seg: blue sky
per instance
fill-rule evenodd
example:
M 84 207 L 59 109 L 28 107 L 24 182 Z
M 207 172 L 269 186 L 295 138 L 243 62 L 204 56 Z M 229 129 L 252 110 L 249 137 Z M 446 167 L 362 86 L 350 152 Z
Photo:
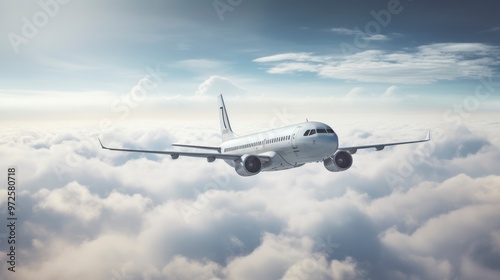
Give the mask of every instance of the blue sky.
M 417 1 L 235 1 L 150 1 L 140 4 L 135 1 L 68 1 L 65 5 L 59 4 L 56 13 L 40 26 L 33 36 L 20 43 L 13 33 L 23 37 L 24 17 L 34 25 L 37 13 L 44 10 L 38 3 L 24 4 L 11 1 L 1 3 L 3 11 L 9 11 L 2 19 L 1 59 L 2 63 L 0 90 L 69 91 L 73 92 L 90 91 L 122 92 L 129 89 L 148 73 L 144 69 L 160 64 L 169 77 L 168 85 L 162 85 L 162 95 L 192 95 L 198 85 L 213 75 L 223 76 L 236 81 L 251 94 L 260 94 L 265 91 L 276 95 L 309 93 L 308 88 L 320 88 L 316 93 L 324 95 L 343 96 L 353 87 L 365 87 L 381 93 L 390 86 L 398 86 L 401 90 L 400 94 L 419 95 L 429 98 L 439 96 L 465 96 L 473 92 L 479 77 L 498 77 L 498 66 L 500 22 L 494 14 L 493 1 L 484 1 L 477 3 L 442 1 L 433 3 Z M 264 58 L 282 54 L 306 54 L 317 59 L 298 66 L 297 56 L 290 56 L 288 60 L 263 63 Z M 336 66 L 336 71 L 311 70 L 308 66 L 322 64 L 327 67 Z M 369 64 L 373 68 L 365 73 Z

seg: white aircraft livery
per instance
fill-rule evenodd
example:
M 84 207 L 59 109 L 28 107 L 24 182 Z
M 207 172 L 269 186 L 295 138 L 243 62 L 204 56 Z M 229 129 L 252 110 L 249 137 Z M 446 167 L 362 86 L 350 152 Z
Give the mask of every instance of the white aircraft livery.
M 103 145 L 100 139 L 101 148 L 116 151 L 149 153 L 170 155 L 174 159 L 184 156 L 206 158 L 208 162 L 212 162 L 220 158 L 233 167 L 240 176 L 252 176 L 264 171 L 275 171 L 299 167 L 307 163 L 322 161 L 326 169 L 333 172 L 344 171 L 350 168 L 353 162 L 352 155 L 359 149 L 375 148 L 378 152 L 388 146 L 424 142 L 430 140 L 430 130 L 427 134 L 426 138 L 422 140 L 344 147 L 339 147 L 339 141 L 338 136 L 331 127 L 324 123 L 310 121 L 240 137 L 236 136 L 232 130 L 222 95 L 218 95 L 218 100 L 222 142 L 219 146 L 202 146 L 178 144 L 172 144 L 172 146 L 197 149 L 201 152 L 175 151 L 177 150 L 163 151 L 141 150 L 117 148 L 110 148 Z

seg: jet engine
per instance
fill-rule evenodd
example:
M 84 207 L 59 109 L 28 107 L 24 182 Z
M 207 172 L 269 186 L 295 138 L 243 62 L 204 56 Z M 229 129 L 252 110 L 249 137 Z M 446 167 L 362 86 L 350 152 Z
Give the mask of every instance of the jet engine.
M 353 162 L 353 161 L 352 157 L 350 153 L 346 151 L 337 151 L 332 157 L 328 157 L 328 158 L 324 160 L 324 165 L 327 170 L 334 172 L 344 171 L 350 168 Z
M 257 174 L 261 171 L 262 167 L 262 163 L 258 156 L 252 155 L 245 155 L 241 157 L 241 160 L 238 160 L 235 164 L 235 169 L 238 174 L 242 176 L 252 176 Z

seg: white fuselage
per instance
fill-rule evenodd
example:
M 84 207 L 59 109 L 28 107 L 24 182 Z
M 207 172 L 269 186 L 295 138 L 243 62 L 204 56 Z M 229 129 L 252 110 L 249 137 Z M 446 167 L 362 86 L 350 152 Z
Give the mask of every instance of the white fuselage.
M 293 125 L 236 138 L 224 142 L 219 146 L 222 154 L 247 155 L 265 155 L 270 156 L 271 160 L 263 164 L 262 171 L 270 171 L 286 169 L 302 166 L 304 163 L 321 161 L 336 152 L 338 147 L 338 137 L 331 127 L 321 122 L 305 122 Z M 229 165 L 234 166 L 234 161 L 226 160 Z

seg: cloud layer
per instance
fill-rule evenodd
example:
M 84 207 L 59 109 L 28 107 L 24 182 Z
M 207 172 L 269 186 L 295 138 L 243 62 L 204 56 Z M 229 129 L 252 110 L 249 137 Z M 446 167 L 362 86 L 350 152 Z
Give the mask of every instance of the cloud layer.
M 18 167 L 23 190 L 19 192 L 18 256 L 21 261 L 14 275 L 6 270 L 5 239 L 1 239 L 1 279 L 256 279 L 477 279 L 497 279 L 500 274 L 500 224 L 496 218 L 500 203 L 500 196 L 496 187 L 500 182 L 498 170 L 500 151 L 491 129 L 499 124 L 483 123 L 471 130 L 467 127 L 433 127 L 435 137 L 432 145 L 404 146 L 377 152 L 359 152 L 354 157 L 354 166 L 346 172 L 330 173 L 320 164 L 310 164 L 293 170 L 260 174 L 249 178 L 240 177 L 223 162 L 208 163 L 199 159 L 181 158 L 175 161 L 167 157 L 147 157 L 100 150 L 96 142 L 85 146 L 87 131 L 47 130 L 9 130 L 0 140 L 0 156 Z M 164 149 L 169 145 L 158 140 L 186 142 L 192 137 L 192 131 L 174 135 L 158 126 L 146 128 L 117 128 L 106 133 L 109 144 Z M 342 130 L 343 141 L 365 143 L 392 138 L 375 139 L 394 128 L 379 124 L 367 130 Z M 0 209 L 6 209 L 6 195 L 3 191 L 0 197 Z M 212 132 L 197 131 L 206 140 Z
M 361 50 L 354 47 L 346 52 L 344 56 L 334 56 L 316 55 L 312 53 L 287 53 L 257 58 L 254 62 L 269 65 L 268 73 L 275 74 L 290 74 L 304 72 L 312 72 L 320 77 L 361 82 L 415 84 L 427 84 L 445 80 L 454 80 L 464 78 L 492 77 L 494 73 L 494 69 L 498 64 L 497 58 L 500 53 L 497 47 L 479 43 L 440 43 L 436 44 L 423 45 L 411 50 L 392 51 L 372 50 Z

